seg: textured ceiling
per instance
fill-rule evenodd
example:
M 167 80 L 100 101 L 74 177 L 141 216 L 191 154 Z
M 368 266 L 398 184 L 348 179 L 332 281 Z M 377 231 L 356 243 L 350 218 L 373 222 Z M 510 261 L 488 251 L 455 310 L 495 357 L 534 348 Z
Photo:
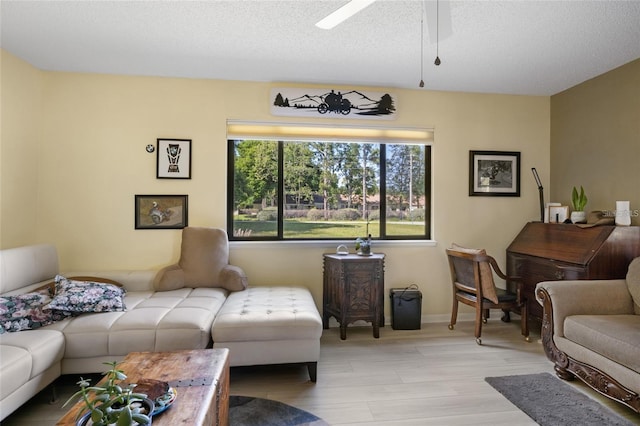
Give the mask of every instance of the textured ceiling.
M 438 68 L 432 63 L 436 55 L 435 30 L 436 2 L 379 0 L 332 30 L 317 29 L 313 24 L 347 2 L 314 0 L 262 1 L 22 1 L 1 0 L 1 47 L 43 70 L 217 79 L 378 86 L 418 89 L 421 72 L 421 16 L 425 16 L 423 75 L 426 89 L 437 90 L 537 95 L 552 95 L 640 57 L 640 1 L 439 1 L 439 55 L 443 63 Z

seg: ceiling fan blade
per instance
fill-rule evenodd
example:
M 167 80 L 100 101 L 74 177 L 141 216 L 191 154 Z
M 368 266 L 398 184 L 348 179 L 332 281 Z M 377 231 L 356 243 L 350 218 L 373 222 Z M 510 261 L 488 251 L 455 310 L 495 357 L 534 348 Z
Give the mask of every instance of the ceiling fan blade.
M 428 29 L 429 39 L 431 43 L 436 43 L 437 40 L 441 41 L 451 36 L 453 32 L 452 30 L 451 7 L 451 2 L 447 0 L 439 0 L 437 1 L 425 1 L 426 24 Z
M 377 0 L 352 0 L 347 3 L 315 24 L 318 27 L 322 29 L 331 29 L 370 5 Z

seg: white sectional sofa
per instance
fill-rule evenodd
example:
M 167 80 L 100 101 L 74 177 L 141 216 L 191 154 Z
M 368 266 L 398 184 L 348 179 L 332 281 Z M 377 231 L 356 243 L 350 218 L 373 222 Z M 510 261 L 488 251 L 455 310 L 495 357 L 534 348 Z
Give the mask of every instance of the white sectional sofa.
M 213 325 L 212 334 L 215 348 L 228 348 L 231 354 L 230 359 L 230 366 L 273 364 L 306 363 L 311 381 L 316 382 L 317 362 L 311 362 L 307 360 L 318 360 L 322 329 L 318 327 L 319 315 L 314 301 L 307 290 L 299 287 L 278 287 L 250 287 L 243 291 L 231 293 L 217 315 Z
M 126 292 L 124 299 L 126 310 L 114 312 L 86 313 L 35 329 L 0 333 L 0 421 L 62 374 L 95 373 L 104 371 L 104 362 L 120 360 L 133 351 L 167 351 L 213 347 L 216 333 L 216 318 L 231 293 L 234 300 L 252 299 L 254 313 L 264 309 L 264 315 L 225 315 L 218 323 L 223 336 L 229 336 L 229 329 L 240 330 L 232 340 L 243 340 L 226 346 L 224 342 L 216 342 L 215 347 L 230 347 L 231 366 L 290 363 L 306 363 L 314 383 L 319 355 L 322 322 L 309 290 L 296 287 L 277 287 L 272 291 L 257 291 L 252 287 L 235 292 L 219 287 L 187 287 L 157 291 L 159 271 L 110 271 L 106 272 L 86 271 L 81 275 L 116 281 L 122 284 Z M 11 249 L 0 250 L 0 297 L 29 293 L 51 282 L 59 272 L 57 252 L 53 245 L 36 245 Z M 236 304 L 231 304 L 226 312 L 231 313 L 238 309 Z M 259 327 L 262 321 L 268 320 L 269 327 Z M 276 311 L 278 315 L 270 316 L 267 312 Z

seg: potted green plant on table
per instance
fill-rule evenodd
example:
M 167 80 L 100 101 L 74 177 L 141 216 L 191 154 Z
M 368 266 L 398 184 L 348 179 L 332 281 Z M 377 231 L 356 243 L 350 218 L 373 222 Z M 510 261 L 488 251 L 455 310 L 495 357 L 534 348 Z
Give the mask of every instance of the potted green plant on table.
M 574 185 L 572 192 L 572 204 L 573 210 L 571 214 L 571 223 L 581 223 L 586 221 L 586 213 L 584 210 L 588 200 L 581 185 L 579 193 Z
M 366 238 L 360 238 L 360 237 L 356 239 L 355 247 L 357 252 L 357 254 L 364 256 L 369 256 L 371 253 L 371 235 L 369 234 L 370 235 Z
M 105 373 L 106 381 L 103 385 L 90 386 L 89 381 L 82 378 L 78 383 L 80 389 L 66 401 L 63 407 L 79 400 L 84 402 L 86 412 L 80 411 L 76 425 L 81 426 L 89 425 L 100 426 L 106 426 L 110 425 L 121 426 L 148 425 L 152 424 L 151 415 L 154 410 L 154 402 L 147 398 L 147 394 L 133 393 L 135 384 L 124 386 L 122 382 L 127 377 L 122 370 L 117 369 L 117 362 L 104 363 L 111 368 Z
M 358 255 L 367 256 L 371 255 L 371 235 L 369 232 L 369 225 L 371 220 L 369 216 L 369 213 L 365 213 L 366 223 L 366 231 L 367 237 L 363 238 L 358 237 L 355 243 L 355 247 Z

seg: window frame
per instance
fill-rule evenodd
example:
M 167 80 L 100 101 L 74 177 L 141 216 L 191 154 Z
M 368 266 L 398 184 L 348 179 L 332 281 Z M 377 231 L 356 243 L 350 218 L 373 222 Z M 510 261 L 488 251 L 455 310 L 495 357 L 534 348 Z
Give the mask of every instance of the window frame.
M 228 136 L 227 143 L 227 222 L 226 227 L 229 240 L 236 242 L 253 242 L 257 241 L 278 242 L 305 242 L 344 241 L 345 237 L 297 238 L 288 238 L 284 236 L 285 220 L 284 213 L 286 201 L 285 195 L 284 164 L 284 147 L 285 143 L 310 142 L 303 137 L 299 140 L 268 137 L 234 137 Z M 432 144 L 428 140 L 423 143 L 397 141 L 369 140 L 356 141 L 352 140 L 324 140 L 317 138 L 316 142 L 333 143 L 367 143 L 376 145 L 380 147 L 379 168 L 378 172 L 380 184 L 379 195 L 380 203 L 379 236 L 371 238 L 378 241 L 431 241 L 433 236 L 432 221 L 432 181 L 433 177 Z M 235 142 L 243 140 L 271 141 L 277 143 L 277 167 L 278 173 L 277 196 L 277 232 L 275 236 L 238 236 L 234 235 L 235 157 Z M 419 235 L 387 235 L 386 231 L 387 225 L 387 167 L 386 156 L 387 152 L 386 145 L 418 145 L 424 148 L 424 165 L 425 170 L 424 197 L 425 201 L 424 210 L 424 233 Z

